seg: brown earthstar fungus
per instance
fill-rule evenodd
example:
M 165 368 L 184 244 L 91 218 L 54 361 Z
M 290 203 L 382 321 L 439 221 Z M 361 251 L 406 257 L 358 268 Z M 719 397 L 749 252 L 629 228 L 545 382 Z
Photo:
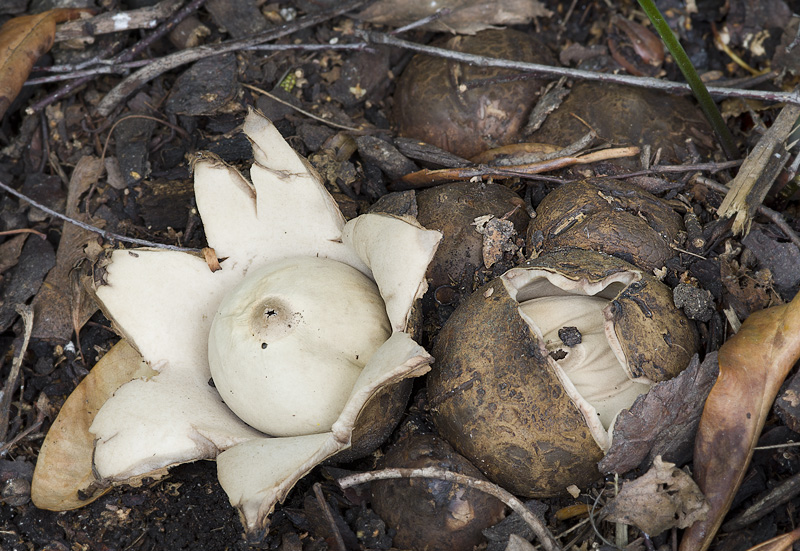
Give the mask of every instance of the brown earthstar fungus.
M 433 350 L 436 361 L 428 378 L 429 401 L 439 433 L 493 481 L 516 494 L 537 498 L 560 494 L 570 485 L 584 486 L 599 477 L 596 465 L 610 445 L 615 416 L 656 382 L 669 379 L 685 368 L 696 349 L 695 331 L 682 312 L 673 305 L 671 290 L 643 270 L 611 256 L 586 250 L 572 249 L 544 255 L 512 270 L 479 289 L 456 309 L 440 332 Z
M 396 533 L 393 542 L 397 548 L 433 551 L 471 551 L 477 545 L 485 541 L 480 532 L 503 519 L 505 506 L 501 501 L 480 491 L 438 479 L 410 478 L 397 480 L 376 481 L 371 484 L 372 507 Z M 441 438 L 432 434 L 413 433 L 404 435 L 388 449 L 386 454 L 379 464 L 379 468 L 413 468 L 438 467 L 476 478 L 484 479 L 480 471 Z
M 548 116 L 541 128 L 531 136 L 531 140 L 559 145 L 565 147 L 580 139 L 591 129 L 603 140 L 619 145 L 651 146 L 653 156 L 660 149 L 662 162 L 677 163 L 689 157 L 693 147 L 703 155 L 714 150 L 715 144 L 713 132 L 698 106 L 687 97 L 670 95 L 659 91 L 614 84 L 583 81 L 576 83 L 560 107 Z M 687 146 L 687 139 L 692 141 L 691 148 Z
M 424 275 L 442 234 L 422 228 L 414 219 L 369 213 L 347 222 L 309 164 L 292 150 L 269 120 L 253 111 L 245 119 L 244 131 L 252 142 L 255 161 L 250 170 L 252 182 L 214 156 L 205 153 L 195 164 L 195 194 L 208 241 L 221 261 L 214 271 L 200 255 L 162 249 L 114 250 L 95 272 L 96 297 L 124 340 L 125 353 L 95 367 L 68 400 L 44 443 L 34 476 L 32 498 L 40 508 L 64 510 L 90 502 L 111 486 L 163 475 L 170 466 L 194 460 L 216 458 L 220 483 L 239 512 L 249 538 L 260 539 L 268 525 L 268 516 L 298 480 L 320 462 L 349 447 L 362 410 L 371 398 L 400 380 L 424 374 L 433 358 L 406 333 L 410 309 L 426 290 Z
M 491 148 L 516 142 L 545 80 L 533 78 L 515 78 L 517 72 L 490 67 L 476 67 L 441 58 L 418 54 L 411 60 L 398 81 L 394 99 L 393 117 L 400 135 L 421 140 L 466 158 Z M 547 47 L 532 36 L 518 31 L 493 29 L 480 32 L 472 36 L 455 36 L 435 42 L 434 45 L 461 52 L 518 61 L 555 65 L 555 59 Z
M 529 223 L 527 244 L 529 253 L 535 255 L 568 247 L 574 247 L 598 251 L 613 255 L 649 271 L 663 267 L 665 261 L 675 255 L 673 247 L 678 244 L 680 232 L 684 229 L 682 218 L 663 200 L 627 182 L 612 180 L 566 182 L 548 194 L 540 203 L 536 210 L 536 217 Z
M 416 200 L 418 211 L 417 218 L 424 227 L 441 231 L 444 236 L 428 269 L 428 283 L 433 292 L 443 287 L 451 287 L 456 294 L 465 288 L 467 295 L 473 288 L 472 284 L 474 273 L 485 265 L 483 250 L 486 239 L 478 230 L 475 220 L 488 216 L 507 225 L 517 234 L 523 236 L 530 218 L 523 201 L 514 191 L 502 185 L 470 182 L 458 182 L 433 187 L 417 193 Z

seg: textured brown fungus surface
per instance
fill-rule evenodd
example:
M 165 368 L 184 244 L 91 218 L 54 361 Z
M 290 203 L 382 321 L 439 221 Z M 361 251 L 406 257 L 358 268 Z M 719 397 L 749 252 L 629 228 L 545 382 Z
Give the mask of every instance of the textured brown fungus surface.
M 690 98 L 669 95 L 659 91 L 613 84 L 590 82 L 579 82 L 574 85 L 570 93 L 558 109 L 550 114 L 540 129 L 532 135 L 532 140 L 566 146 L 576 141 L 587 133 L 587 126 L 594 130 L 601 139 L 620 145 L 651 146 L 653 155 L 660 147 L 662 162 L 678 163 L 688 156 L 686 140 L 690 138 L 701 154 L 712 151 L 715 143 L 713 133 L 698 106 Z
M 414 57 L 399 79 L 394 97 L 393 117 L 400 135 L 421 140 L 467 158 L 491 148 L 515 142 L 544 82 L 540 79 L 525 79 L 502 82 L 503 78 L 518 74 L 512 71 L 488 67 L 475 67 L 453 61 L 419 54 Z M 455 36 L 432 44 L 440 47 L 483 56 L 554 65 L 556 60 L 546 46 L 531 36 L 520 32 L 506 29 L 482 31 L 472 36 Z
M 475 230 L 474 219 L 490 214 L 500 219 L 507 215 L 520 235 L 524 235 L 530 217 L 524 207 L 524 201 L 513 191 L 503 185 L 466 182 L 443 184 L 417 193 L 418 220 L 424 227 L 441 231 L 444 235 L 427 273 L 429 288 L 435 290 L 443 285 L 466 286 L 469 293 L 474 272 L 483 265 L 482 254 L 483 236 Z
M 542 253 L 569 247 L 575 247 L 603 252 L 610 254 L 647 270 L 661 268 L 675 253 L 671 246 L 677 243 L 679 234 L 683 228 L 682 218 L 664 201 L 634 185 L 622 181 L 608 180 L 570 182 L 561 185 L 543 199 L 537 209 L 537 215 L 528 226 L 528 251 Z
M 694 331 L 686 317 L 673 306 L 669 289 L 653 277 L 613 256 L 576 249 L 545 255 L 485 285 L 459 306 L 441 330 L 433 351 L 436 360 L 428 380 L 429 398 L 439 433 L 492 480 L 520 496 L 543 497 L 561 494 L 569 484 L 587 485 L 599 476 L 596 465 L 610 443 L 609 429 L 616 412 L 627 406 L 653 382 L 669 379 L 685 368 L 696 347 Z M 560 327 L 548 317 L 569 321 L 564 325 L 577 326 L 585 343 L 569 347 L 555 335 Z M 551 314 L 526 322 L 547 307 Z M 603 306 L 599 319 L 596 308 Z
M 372 484 L 372 504 L 374 509 L 396 533 L 393 541 L 396 548 L 434 551 L 470 551 L 485 540 L 480 532 L 503 519 L 505 505 L 495 498 L 477 490 L 437 479 L 413 478 L 387 481 L 377 481 Z M 411 434 L 402 438 L 389 449 L 381 464 L 381 468 L 413 468 L 436 467 L 477 478 L 484 479 L 480 471 L 442 439 L 432 434 Z

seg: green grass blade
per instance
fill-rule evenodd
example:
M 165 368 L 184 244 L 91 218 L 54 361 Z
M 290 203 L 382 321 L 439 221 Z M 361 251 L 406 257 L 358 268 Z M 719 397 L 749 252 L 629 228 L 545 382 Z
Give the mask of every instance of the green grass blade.
M 730 159 L 736 159 L 740 156 L 733 137 L 724 121 L 716 105 L 696 71 L 684 49 L 672 31 L 661 13 L 655 5 L 653 0 L 637 0 L 648 17 L 677 64 L 683 74 L 702 110 L 716 133 L 726 155 Z

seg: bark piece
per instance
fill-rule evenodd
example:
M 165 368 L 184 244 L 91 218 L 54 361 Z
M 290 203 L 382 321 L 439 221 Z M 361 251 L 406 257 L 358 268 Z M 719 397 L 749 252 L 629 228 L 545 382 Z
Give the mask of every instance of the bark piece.
M 206 5 L 206 9 L 210 12 L 215 23 L 224 29 L 234 38 L 240 38 L 264 31 L 268 26 L 268 22 L 259 9 L 256 0 L 209 0 Z
M 667 460 L 680 464 L 686 463 L 691 457 L 693 443 L 705 399 L 716 379 L 718 370 L 716 353 L 711 353 L 701 364 L 695 354 L 686 370 L 673 379 L 654 385 L 647 395 L 640 397 L 629 410 L 621 412 L 615 423 L 611 448 L 599 464 L 600 472 L 622 474 L 642 465 L 649 466 L 658 454 Z
M 24 303 L 38 292 L 46 275 L 55 264 L 55 254 L 50 243 L 37 237 L 27 239 L 20 256 L 18 264 L 5 281 L 5 286 L 0 297 L 0 333 L 9 328 L 18 315 L 15 309 L 18 304 Z
M 791 242 L 780 243 L 760 230 L 755 229 L 742 239 L 742 243 L 751 250 L 759 261 L 761 268 L 768 268 L 773 276 L 773 280 L 777 287 L 784 289 L 794 288 L 800 281 L 800 249 Z
M 200 60 L 178 78 L 167 102 L 166 109 L 168 113 L 188 116 L 213 115 L 233 100 L 239 89 L 236 79 L 237 71 L 236 54 L 230 53 Z

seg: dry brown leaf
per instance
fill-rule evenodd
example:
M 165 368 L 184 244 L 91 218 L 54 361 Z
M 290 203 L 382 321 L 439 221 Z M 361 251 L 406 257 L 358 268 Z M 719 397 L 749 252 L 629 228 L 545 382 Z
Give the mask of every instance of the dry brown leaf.
M 76 285 L 72 276 L 75 266 L 86 257 L 84 250 L 89 242 L 96 239 L 96 235 L 70 223 L 65 223 L 56 256 L 56 265 L 49 272 L 40 291 L 34 299 L 33 303 L 35 314 L 33 338 L 63 342 L 68 341 L 74 330 L 76 334 L 97 309 L 97 305 L 81 285 Z M 66 216 L 85 222 L 90 222 L 79 210 L 79 198 L 102 176 L 103 164 L 98 157 L 84 156 L 77 163 L 69 182 L 66 210 Z
M 371 22 L 393 26 L 401 26 L 412 23 L 434 14 L 440 9 L 449 9 L 450 13 L 420 27 L 425 30 L 470 34 L 499 25 L 520 24 L 528 23 L 533 17 L 548 17 L 553 14 L 538 0 L 508 0 L 504 2 L 498 2 L 483 0 L 446 0 L 435 2 L 427 0 L 379 0 L 360 12 L 357 17 Z
M 625 484 L 619 494 L 604 508 L 605 520 L 612 522 L 618 522 L 635 526 L 648 535 L 655 536 L 672 527 L 684 528 L 704 518 L 708 512 L 709 506 L 700 490 L 690 476 L 679 469 L 672 463 L 664 462 L 659 455 L 654 461 L 652 468 L 642 476 Z
M 96 413 L 109 397 L 122 385 L 136 378 L 148 377 L 156 374 L 127 341 L 122 340 L 109 351 L 93 368 L 68 398 L 48 433 L 38 457 L 31 488 L 31 498 L 38 508 L 61 511 L 84 506 L 102 495 L 110 488 L 98 488 L 93 470 L 94 437 L 89 430 Z
M 800 293 L 789 304 L 773 307 L 754 313 L 746 319 L 738 333 L 722 346 L 718 355 L 720 374 L 708 397 L 701 419 L 695 444 L 694 461 L 695 479 L 711 505 L 707 520 L 696 523 L 685 531 L 680 547 L 681 551 L 703 551 L 707 549 L 719 527 L 746 472 L 756 443 L 780 386 L 800 355 Z
M 0 277 L 6 271 L 16 265 L 22 250 L 22 248 L 29 234 L 25 233 L 21 233 L 9 239 L 0 245 Z
M 92 13 L 92 10 L 76 8 L 63 8 L 49 10 L 40 14 L 20 16 L 10 20 L 0 27 L 0 120 L 18 94 L 38 58 L 49 50 L 54 42 L 56 24 L 78 18 L 85 13 Z

